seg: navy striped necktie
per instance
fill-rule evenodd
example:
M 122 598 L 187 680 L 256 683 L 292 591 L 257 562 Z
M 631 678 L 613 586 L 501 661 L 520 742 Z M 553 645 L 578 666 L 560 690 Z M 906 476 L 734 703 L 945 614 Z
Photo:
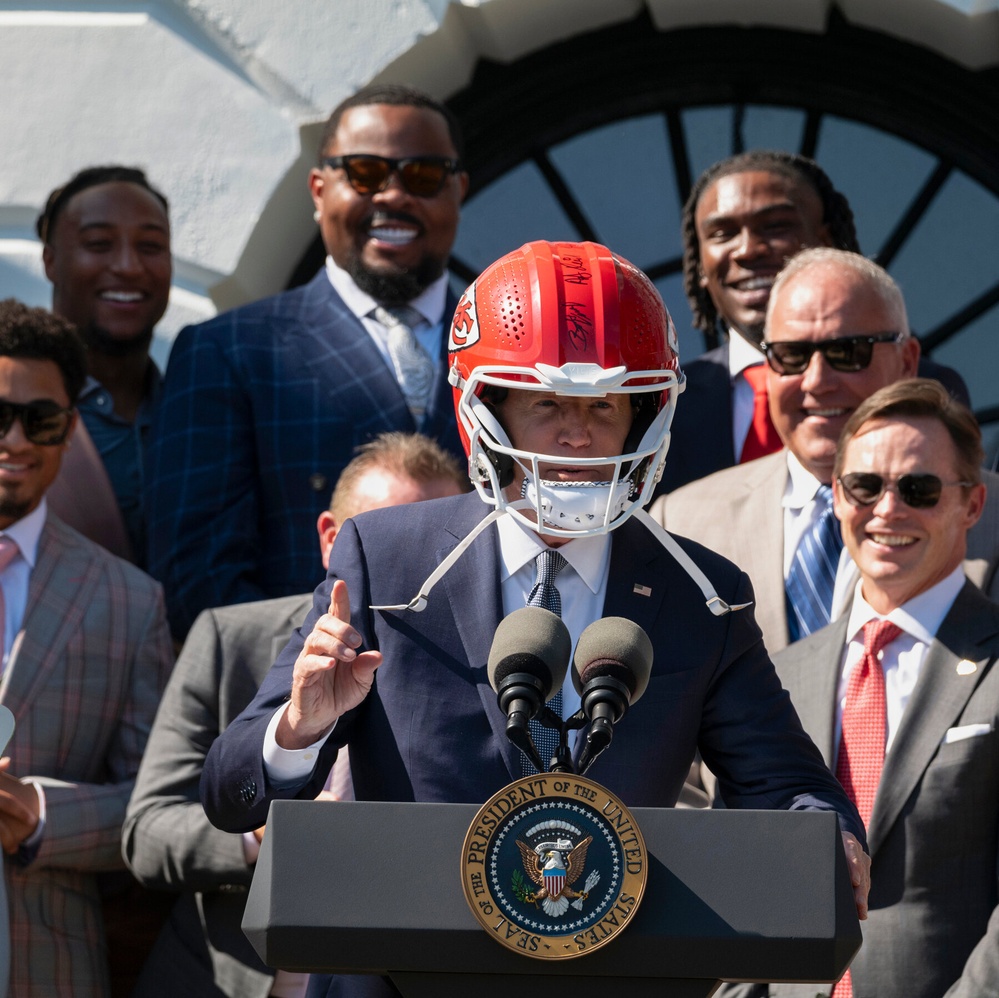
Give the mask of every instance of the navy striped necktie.
M 561 595 L 555 584 L 557 576 L 567 564 L 566 559 L 555 549 L 546 547 L 536 558 L 536 581 L 527 598 L 526 605 L 540 607 L 561 616 Z M 559 734 L 556 730 L 545 726 L 536 718 L 529 721 L 531 735 L 540 756 L 546 767 L 557 751 Z M 560 718 L 564 708 L 561 687 L 546 704 Z M 522 773 L 526 776 L 535 774 L 535 769 L 528 757 L 522 754 Z
M 832 488 L 827 485 L 820 485 L 814 502 L 823 508 L 816 521 L 804 533 L 795 552 L 786 582 L 786 592 L 789 638 L 793 642 L 830 623 L 832 602 L 836 573 L 843 544 L 840 527 L 832 509 Z

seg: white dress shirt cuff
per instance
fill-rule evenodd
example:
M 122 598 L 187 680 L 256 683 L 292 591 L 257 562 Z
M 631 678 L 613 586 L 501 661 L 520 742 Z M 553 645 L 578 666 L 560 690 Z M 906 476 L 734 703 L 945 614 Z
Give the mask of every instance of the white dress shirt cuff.
M 258 858 L 261 844 L 254 832 L 242 833 L 242 838 L 244 854 L 245 859 L 248 866 L 254 866 Z
M 314 770 L 319 756 L 319 751 L 335 728 L 335 723 L 324 736 L 312 744 L 302 749 L 284 749 L 276 743 L 276 728 L 291 703 L 286 703 L 273 714 L 266 730 L 263 751 L 263 760 L 265 773 L 272 784 L 281 788 L 304 785 Z

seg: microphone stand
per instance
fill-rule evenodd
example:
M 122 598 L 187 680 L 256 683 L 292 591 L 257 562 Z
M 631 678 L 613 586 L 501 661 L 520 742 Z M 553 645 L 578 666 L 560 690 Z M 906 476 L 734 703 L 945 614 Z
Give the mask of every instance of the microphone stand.
M 527 753 L 540 772 L 563 773 L 574 775 L 583 775 L 575 771 L 568 743 L 568 731 L 581 729 L 587 722 L 587 718 L 581 709 L 567 719 L 563 719 L 546 706 L 537 715 L 536 720 L 544 726 L 558 731 L 559 737 L 556 753 L 549 762 L 546 770 L 537 764 L 541 761 L 532 741 L 531 748 L 535 751 Z

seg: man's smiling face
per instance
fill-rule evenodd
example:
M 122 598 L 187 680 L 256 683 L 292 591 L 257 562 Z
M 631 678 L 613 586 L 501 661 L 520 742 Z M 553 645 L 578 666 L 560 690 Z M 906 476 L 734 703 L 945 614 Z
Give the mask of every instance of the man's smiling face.
M 946 578 L 962 561 L 966 552 L 966 534 L 982 514 L 985 486 L 966 487 L 955 484 L 961 479 L 956 448 L 942 421 L 929 417 L 875 419 L 863 425 L 845 446 L 840 479 L 855 472 L 877 475 L 892 485 L 870 506 L 852 504 L 838 481 L 834 485 L 835 512 L 841 523 L 845 546 L 861 572 L 864 598 L 880 613 L 887 613 Z M 904 475 L 935 475 L 943 484 L 937 505 L 922 508 L 908 505 L 899 496 L 896 482 Z
M 172 273 L 169 220 L 162 204 L 154 194 L 139 185 L 121 180 L 90 187 L 74 195 L 59 215 L 42 255 L 47 275 L 53 285 L 53 311 L 74 323 L 90 348 L 116 351 L 134 343 L 144 349 L 151 339 L 154 327 L 167 309 Z
M 444 272 L 457 230 L 460 205 L 467 188 L 467 173 L 450 174 L 439 193 L 425 198 L 406 192 L 397 174 L 392 175 L 385 190 L 365 195 L 353 190 L 343 169 L 324 167 L 311 171 L 310 186 L 326 250 L 338 266 L 349 272 L 359 287 L 381 302 L 409 301 Z M 458 156 L 443 116 L 431 109 L 404 105 L 373 104 L 349 108 L 342 115 L 333 142 L 323 151 L 326 157 L 366 154 L 395 159 L 430 156 L 456 160 Z
M 803 374 L 782 376 L 768 369 L 768 390 L 772 420 L 784 444 L 821 483 L 831 483 L 837 441 L 845 423 L 857 406 L 878 389 L 902 378 L 915 376 L 920 351 L 917 341 L 910 337 L 899 343 L 886 342 L 874 344 L 870 364 L 859 371 L 835 371 L 820 352 L 813 353 Z M 832 263 L 817 263 L 794 275 L 780 288 L 769 317 L 767 342 L 801 341 L 817 342 L 859 335 L 872 335 L 899 330 L 900 319 L 868 282 L 853 269 Z
M 818 194 L 804 181 L 774 172 L 758 170 L 721 176 L 705 190 L 698 201 L 695 217 L 700 253 L 700 284 L 708 291 L 723 322 L 758 344 L 762 339 L 765 314 L 774 279 L 788 259 L 803 248 L 830 244 L 828 230 L 823 221 L 823 208 Z

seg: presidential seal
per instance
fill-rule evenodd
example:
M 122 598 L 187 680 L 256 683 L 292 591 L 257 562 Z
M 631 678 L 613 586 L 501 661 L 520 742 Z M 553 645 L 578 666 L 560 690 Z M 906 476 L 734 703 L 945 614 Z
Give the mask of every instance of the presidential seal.
M 604 787 L 584 778 L 561 772 L 525 777 L 502 789 L 479 810 L 464 840 L 462 863 L 463 890 L 470 908 L 485 930 L 504 946 L 536 959 L 565 959 L 577 957 L 605 945 L 628 924 L 637 909 L 646 885 L 648 866 L 646 849 L 640 830 L 626 807 Z

